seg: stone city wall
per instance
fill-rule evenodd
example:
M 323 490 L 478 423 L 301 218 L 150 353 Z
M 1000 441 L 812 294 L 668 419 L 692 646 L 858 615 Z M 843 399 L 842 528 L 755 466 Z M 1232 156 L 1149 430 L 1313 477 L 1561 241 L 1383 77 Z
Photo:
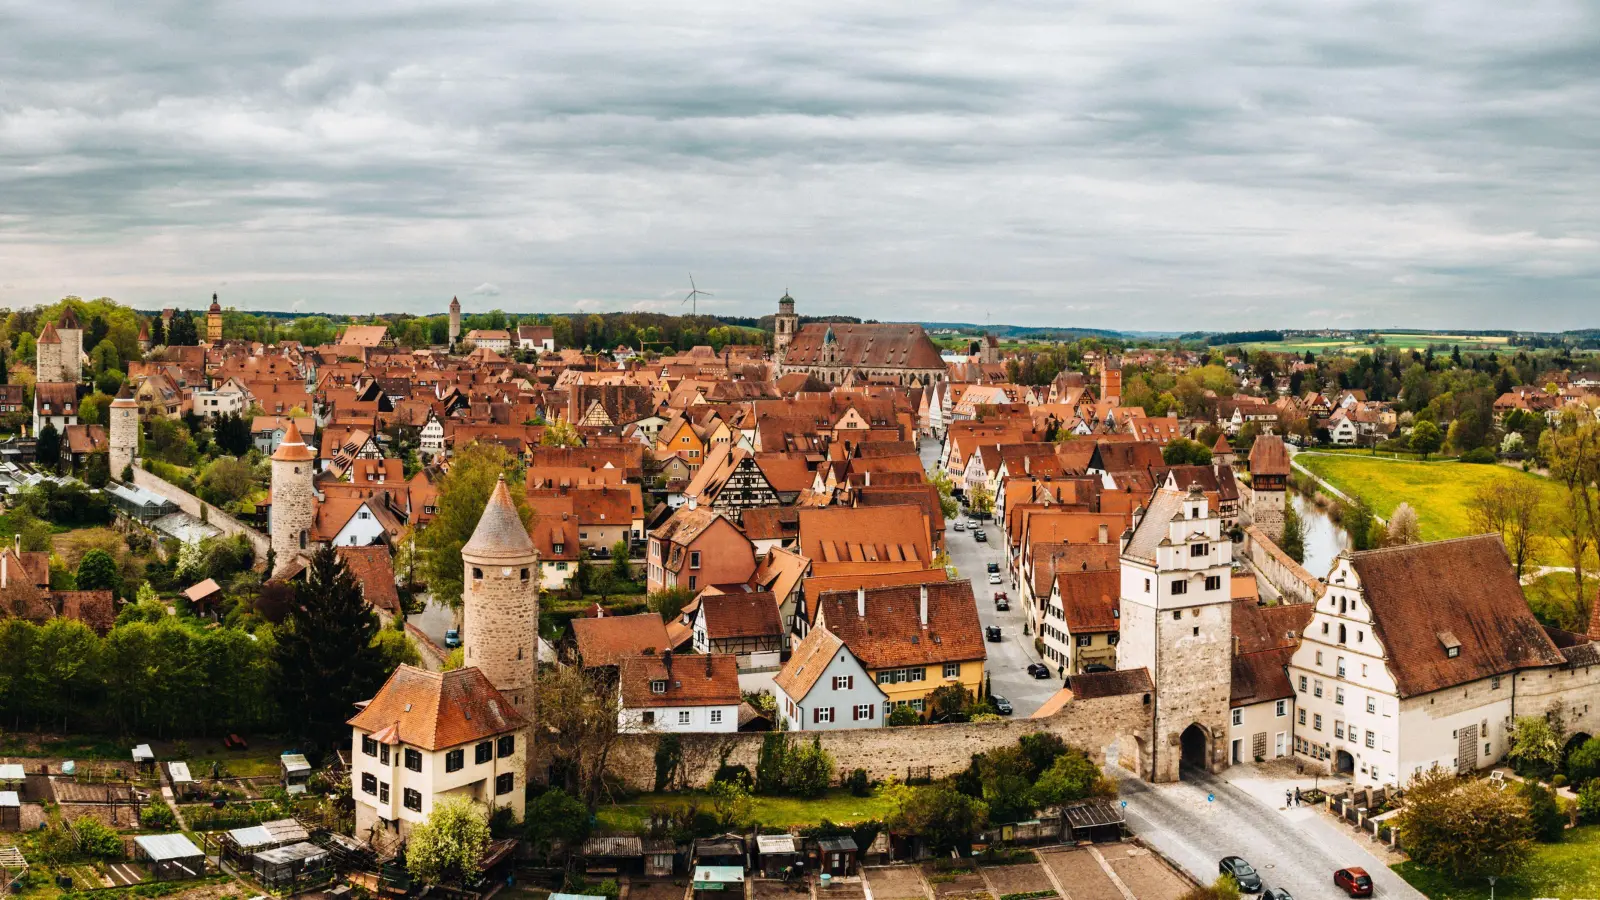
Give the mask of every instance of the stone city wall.
M 209 524 L 217 528 L 226 536 L 244 534 L 254 548 L 257 568 L 263 567 L 270 543 L 267 536 L 235 519 L 223 511 L 140 467 L 136 459 L 133 470 L 135 486 L 148 490 L 172 501 L 183 511 L 197 518 L 203 518 Z
M 1314 603 L 1324 589 L 1319 579 L 1288 555 L 1258 527 L 1253 525 L 1245 528 L 1246 553 L 1258 571 L 1283 595 L 1285 602 L 1298 603 Z

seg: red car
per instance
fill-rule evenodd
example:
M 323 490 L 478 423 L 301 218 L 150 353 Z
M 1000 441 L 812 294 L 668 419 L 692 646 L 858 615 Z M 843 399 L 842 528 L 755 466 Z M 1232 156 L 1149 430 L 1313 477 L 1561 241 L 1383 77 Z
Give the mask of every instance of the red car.
M 1371 878 L 1362 867 L 1352 867 L 1338 870 L 1333 875 L 1335 885 L 1345 891 L 1351 897 L 1370 897 L 1373 892 L 1373 883 Z

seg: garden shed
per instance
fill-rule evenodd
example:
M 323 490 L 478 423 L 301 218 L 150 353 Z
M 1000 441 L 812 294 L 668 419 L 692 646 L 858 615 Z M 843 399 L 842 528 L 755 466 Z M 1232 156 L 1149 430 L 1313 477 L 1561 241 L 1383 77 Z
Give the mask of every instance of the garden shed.
M 730 894 L 744 895 L 745 872 L 743 866 L 705 865 L 697 865 L 694 870 L 693 887 L 695 897 L 707 900 L 723 900 Z
M 658 878 L 671 877 L 675 872 L 675 864 L 678 848 L 673 840 L 665 838 L 645 838 L 642 843 L 645 856 L 644 867 L 645 877 Z
M 20 813 L 21 809 L 20 794 L 15 791 L 6 790 L 0 792 L 0 830 L 17 831 L 21 829 Z
M 759 870 L 764 878 L 782 878 L 786 872 L 800 858 L 794 836 L 789 834 L 761 835 L 756 836 Z
M 135 838 L 135 858 L 148 864 L 154 880 L 167 880 L 199 877 L 205 874 L 205 854 L 184 834 L 167 834 L 163 835 L 142 835 Z
M 139 744 L 132 749 L 132 759 L 137 768 L 143 772 L 153 772 L 155 768 L 155 756 L 149 744 Z
M 23 765 L 18 763 L 0 764 L 0 789 L 9 790 L 20 790 L 25 782 L 25 771 Z
M 289 818 L 266 822 L 253 826 L 234 829 L 223 835 L 220 842 L 224 859 L 230 862 L 248 867 L 248 859 L 253 855 L 262 851 L 283 847 L 310 840 L 310 834 L 296 819 Z
M 587 838 L 582 849 L 584 871 L 591 875 L 606 875 L 639 874 L 643 867 L 643 843 L 638 835 L 604 835 Z
M 1061 807 L 1064 834 L 1063 838 L 1069 841 L 1111 842 L 1121 840 L 1124 823 L 1124 816 L 1120 809 L 1105 799 L 1089 799 L 1070 803 Z
M 322 879 L 329 869 L 330 855 L 327 850 L 309 842 L 300 842 L 254 853 L 254 860 L 251 870 L 258 881 L 270 890 L 287 887 L 296 888 Z
M 818 844 L 820 855 L 820 871 L 824 874 L 835 877 L 848 876 L 855 870 L 859 849 L 853 838 L 849 836 L 819 839 Z
M 287 792 L 292 795 L 305 793 L 312 769 L 305 755 L 300 753 L 286 752 L 281 755 L 280 762 L 284 784 Z

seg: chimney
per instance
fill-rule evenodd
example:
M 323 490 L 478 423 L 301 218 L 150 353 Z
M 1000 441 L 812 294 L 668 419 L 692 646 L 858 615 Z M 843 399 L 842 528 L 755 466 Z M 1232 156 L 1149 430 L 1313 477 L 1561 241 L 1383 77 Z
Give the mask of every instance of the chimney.
M 865 618 L 866 614 L 866 596 L 864 587 L 858 587 L 857 594 L 857 601 L 858 617 Z
M 708 680 L 713 677 L 713 655 L 708 652 L 705 656 L 705 674 Z
M 1101 522 L 1098 527 L 1098 543 L 1103 544 L 1108 543 L 1108 524 Z
M 672 668 L 673 658 L 673 653 L 670 649 L 662 651 L 662 659 L 668 675 L 670 676 Z
M 928 625 L 928 588 L 926 584 L 920 585 L 920 604 L 919 615 L 921 626 L 925 629 Z
M 697 496 L 690 496 L 688 499 L 687 505 L 690 510 L 696 510 L 698 505 Z

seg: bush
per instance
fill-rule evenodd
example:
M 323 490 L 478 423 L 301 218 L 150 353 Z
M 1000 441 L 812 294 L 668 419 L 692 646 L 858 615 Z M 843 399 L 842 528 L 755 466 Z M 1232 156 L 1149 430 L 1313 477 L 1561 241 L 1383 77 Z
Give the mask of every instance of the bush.
M 1569 782 L 1566 776 L 1562 774 L 1555 774 L 1550 781 L 1551 788 L 1559 789 L 1567 786 Z
M 171 808 L 163 804 L 152 804 L 141 811 L 140 820 L 143 827 L 154 830 L 170 830 L 176 826 L 176 817 Z
M 747 789 L 753 789 L 754 779 L 749 769 L 743 765 L 722 763 L 714 774 L 713 781 L 718 782 L 730 782 L 740 784 Z
M 118 833 L 94 817 L 85 815 L 72 822 L 72 829 L 80 851 L 86 855 L 99 858 L 112 859 L 123 857 L 123 845 Z
M 910 726 L 922 724 L 922 719 L 919 713 L 908 705 L 894 706 L 887 719 L 887 726 Z
M 1486 448 L 1475 448 L 1464 453 L 1459 457 L 1460 462 L 1474 464 L 1494 464 L 1497 460 L 1496 454 L 1492 451 Z
M 1600 739 L 1590 738 L 1569 753 L 1566 762 L 1566 777 L 1569 784 L 1580 785 L 1600 776 Z
M 1534 782 L 1525 782 L 1518 791 L 1527 802 L 1535 839 L 1548 844 L 1562 840 L 1566 819 L 1560 809 L 1553 792 Z
M 871 788 L 867 773 L 864 768 L 855 768 L 848 777 L 847 785 L 852 795 L 859 797 L 870 796 Z
M 1595 824 L 1600 823 L 1600 779 L 1592 779 L 1584 785 L 1578 793 L 1578 811 L 1581 818 L 1587 823 Z

